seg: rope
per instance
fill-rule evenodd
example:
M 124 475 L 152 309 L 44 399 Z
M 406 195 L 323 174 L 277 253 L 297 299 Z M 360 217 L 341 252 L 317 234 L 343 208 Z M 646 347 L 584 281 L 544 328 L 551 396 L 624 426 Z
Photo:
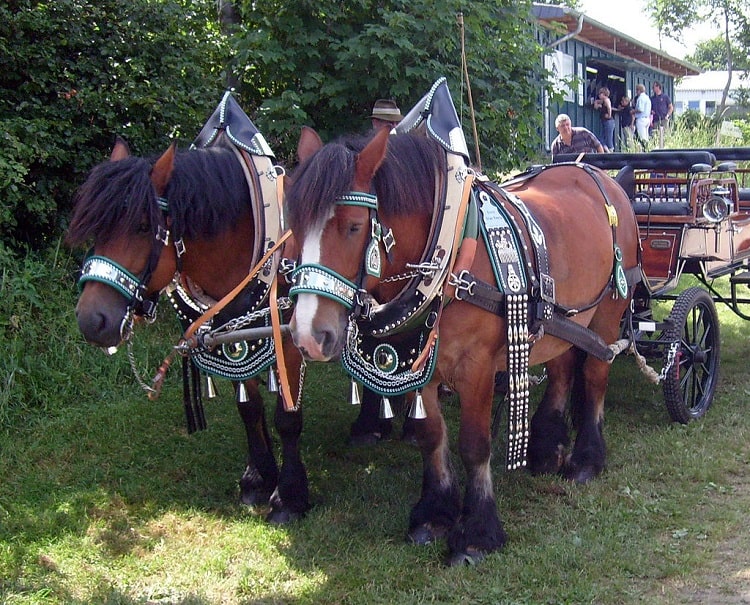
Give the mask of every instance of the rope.
M 475 146 L 476 164 L 479 172 L 482 172 L 482 165 L 477 133 L 476 120 L 470 83 L 466 58 L 465 43 L 465 33 L 463 13 L 459 12 L 456 17 L 460 29 L 461 43 L 461 58 L 463 75 L 466 83 L 473 134 Z

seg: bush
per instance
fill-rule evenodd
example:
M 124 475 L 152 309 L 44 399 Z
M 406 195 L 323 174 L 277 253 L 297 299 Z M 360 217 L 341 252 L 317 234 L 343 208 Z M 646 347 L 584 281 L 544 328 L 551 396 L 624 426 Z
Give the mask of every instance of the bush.
M 152 153 L 167 147 L 170 138 L 185 137 L 188 144 L 219 99 L 222 91 L 222 66 L 226 65 L 228 54 L 210 3 L 197 3 L 190 0 L 135 0 L 125 3 L 115 0 L 59 0 L 53 3 L 40 3 L 34 0 L 13 0 L 0 5 L 0 200 L 0 241 L 15 249 L 29 247 L 37 249 L 53 244 L 64 226 L 73 192 L 88 170 L 106 157 L 117 134 L 126 137 L 136 151 Z

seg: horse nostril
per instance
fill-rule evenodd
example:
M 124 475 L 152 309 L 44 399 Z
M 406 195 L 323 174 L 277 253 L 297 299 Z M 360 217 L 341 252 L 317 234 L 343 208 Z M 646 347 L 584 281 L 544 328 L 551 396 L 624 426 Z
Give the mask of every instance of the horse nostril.
M 319 345 L 322 352 L 327 356 L 329 355 L 336 342 L 335 335 L 333 331 L 329 329 L 321 329 L 319 330 L 314 330 L 313 337 L 314 335 L 315 340 Z

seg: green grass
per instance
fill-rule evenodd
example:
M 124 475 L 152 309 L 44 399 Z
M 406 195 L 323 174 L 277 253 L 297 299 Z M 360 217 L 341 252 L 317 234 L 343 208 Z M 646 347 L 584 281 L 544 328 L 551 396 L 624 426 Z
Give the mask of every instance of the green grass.
M 451 569 L 442 566 L 444 544 L 418 547 L 404 543 L 409 508 L 417 500 L 421 477 L 421 459 L 414 448 L 393 440 L 370 449 L 348 449 L 344 443 L 356 410 L 347 404 L 347 382 L 337 365 L 310 365 L 306 389 L 303 446 L 315 506 L 305 519 L 287 527 L 271 527 L 263 521 L 262 510 L 248 510 L 237 503 L 237 481 L 244 467 L 244 437 L 227 382 L 219 384 L 221 398 L 207 402 L 208 430 L 189 436 L 184 429 L 179 372 L 171 372 L 160 400 L 151 403 L 133 381 L 124 351 L 110 358 L 80 342 L 73 314 L 76 292 L 69 281 L 57 287 L 61 275 L 71 275 L 72 260 L 59 253 L 54 259 L 26 259 L 5 273 L 0 288 L 9 304 L 0 316 L 3 342 L 0 430 L 0 602 L 6 604 L 158 604 L 205 605 L 264 603 L 657 603 L 718 602 L 750 592 L 750 540 L 745 529 L 750 500 L 750 418 L 745 407 L 750 391 L 745 358 L 748 326 L 722 308 L 722 373 L 717 398 L 704 420 L 684 426 L 671 423 L 658 388 L 642 378 L 630 356 L 614 363 L 607 404 L 608 469 L 589 486 L 574 486 L 556 477 L 535 477 L 502 469 L 502 443 L 498 440 L 493 464 L 499 510 L 509 535 L 507 547 L 474 567 Z M 174 319 L 165 316 L 152 328 L 136 332 L 139 361 L 152 373 L 175 339 Z M 455 442 L 458 413 L 456 401 L 447 401 L 445 412 Z

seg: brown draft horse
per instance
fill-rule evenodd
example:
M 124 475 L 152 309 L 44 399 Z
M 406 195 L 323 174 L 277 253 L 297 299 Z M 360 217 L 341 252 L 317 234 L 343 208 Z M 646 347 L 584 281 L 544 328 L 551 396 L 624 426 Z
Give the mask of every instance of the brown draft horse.
M 379 302 L 391 301 L 403 286 L 397 276 L 410 273 L 406 263 L 418 263 L 426 246 L 434 205 L 436 171 L 441 170 L 442 148 L 430 138 L 411 134 L 392 135 L 383 129 L 370 140 L 351 139 L 320 146 L 319 139 L 304 130 L 299 145 L 303 162 L 286 192 L 285 211 L 301 251 L 301 263 L 322 268 L 369 292 Z M 423 458 L 422 496 L 411 511 L 407 540 L 423 544 L 447 536 L 450 564 L 475 561 L 504 544 L 506 536 L 496 509 L 490 466 L 492 401 L 495 372 L 507 369 L 506 318 L 458 299 L 444 306 L 439 323 L 438 367 L 422 393 L 427 418 L 417 421 L 417 437 Z M 624 268 L 637 270 L 638 229 L 625 192 L 602 171 L 595 171 L 619 217 L 619 227 L 610 227 L 603 196 L 592 177 L 578 166 L 555 166 L 510 188 L 524 202 L 543 230 L 549 252 L 550 275 L 555 279 L 558 305 L 581 310 L 572 320 L 598 334 L 608 346 L 618 339 L 620 321 L 631 297 L 613 296 L 613 235 L 622 250 Z M 604 470 L 605 450 L 602 428 L 609 364 L 571 347 L 570 343 L 546 334 L 531 347 L 530 364 L 546 363 L 549 380 L 545 393 L 531 423 L 528 457 L 531 472 L 560 472 L 578 482 L 586 482 Z M 347 342 L 348 310 L 336 296 L 300 290 L 290 325 L 293 339 L 308 360 L 327 361 L 339 358 Z M 378 221 L 392 230 L 395 242 L 379 278 L 363 272 L 363 258 L 371 236 L 370 214 L 365 206 L 341 203 L 355 192 L 376 195 Z M 441 382 L 453 388 L 460 398 L 459 451 L 468 477 L 463 500 L 449 460 L 448 438 L 436 391 Z M 584 379 L 575 417 L 577 436 L 571 452 L 564 456 L 569 444 L 566 407 L 577 369 Z M 496 284 L 485 247 L 479 245 L 470 272 L 485 283 Z
M 94 168 L 78 192 L 67 240 L 73 247 L 93 242 L 94 257 L 115 263 L 122 280 L 136 282 L 135 293 L 112 286 L 111 280 L 85 280 L 75 312 L 81 332 L 89 343 L 104 348 L 115 347 L 129 337 L 128 314 L 145 315 L 149 299 L 157 297 L 176 275 L 199 286 L 204 297 L 219 301 L 247 276 L 252 264 L 256 219 L 253 215 L 248 182 L 234 150 L 222 145 L 176 153 L 173 145 L 157 160 L 132 156 L 125 142 L 118 140 L 109 160 Z M 246 430 L 248 448 L 247 467 L 240 481 L 242 503 L 272 505 L 268 520 L 282 523 L 299 516 L 309 508 L 307 478 L 297 447 L 302 426 L 301 413 L 284 412 L 280 396 L 274 420 L 282 442 L 282 464 L 280 469 L 275 459 L 257 379 L 244 380 L 249 400 L 236 402 Z M 301 358 L 290 338 L 283 339 L 292 399 L 297 401 Z M 168 213 L 158 204 L 168 199 Z M 178 255 L 177 242 L 185 245 Z M 277 204 L 276 198 L 263 203 Z

